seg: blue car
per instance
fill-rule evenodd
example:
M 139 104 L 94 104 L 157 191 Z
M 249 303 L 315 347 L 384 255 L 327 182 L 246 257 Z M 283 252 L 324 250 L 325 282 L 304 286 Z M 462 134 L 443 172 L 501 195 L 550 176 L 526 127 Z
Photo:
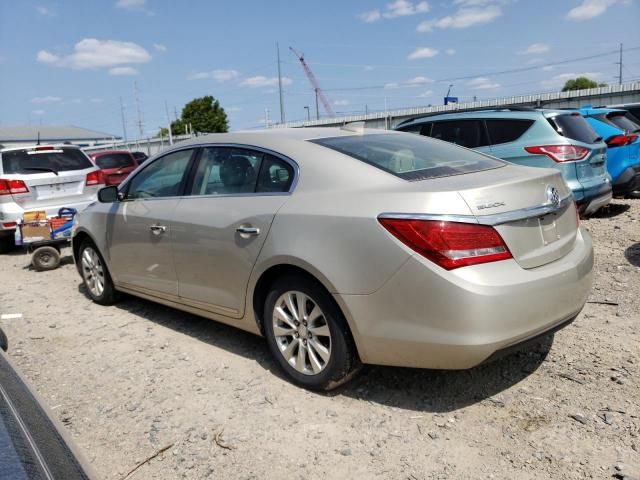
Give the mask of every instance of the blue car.
M 626 196 L 640 189 L 640 121 L 628 111 L 622 109 L 602 108 L 594 108 L 590 106 L 584 106 L 578 110 L 593 128 L 605 141 L 608 147 L 607 158 L 607 169 L 612 178 L 613 196 Z
M 581 214 L 590 215 L 610 202 L 612 198 L 611 180 L 606 168 L 607 146 L 580 113 L 575 111 L 513 107 L 498 109 L 485 109 L 455 113 L 431 115 L 404 122 L 397 126 L 396 130 L 421 134 L 453 143 L 491 155 L 513 163 L 534 167 L 553 168 L 559 170 L 572 192 Z

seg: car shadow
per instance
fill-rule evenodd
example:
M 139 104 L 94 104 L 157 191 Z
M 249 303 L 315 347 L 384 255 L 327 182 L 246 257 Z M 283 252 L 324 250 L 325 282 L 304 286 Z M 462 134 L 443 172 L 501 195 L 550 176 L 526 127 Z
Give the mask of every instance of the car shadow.
M 640 242 L 634 244 L 630 246 L 626 249 L 624 254 L 629 263 L 635 266 L 640 267 Z
M 631 206 L 628 204 L 616 203 L 612 203 L 608 205 L 601 208 L 597 211 L 589 216 L 589 218 L 600 218 L 604 219 L 613 218 L 629 210 Z
M 340 395 L 391 407 L 424 412 L 450 412 L 488 399 L 499 404 L 501 401 L 490 398 L 518 383 L 537 370 L 544 361 L 553 343 L 552 334 L 522 350 L 490 363 L 467 370 L 451 371 L 375 366 L 365 366 L 357 376 L 345 385 L 330 392 L 316 393 L 329 398 Z M 114 306 L 132 314 L 227 351 L 255 361 L 263 368 L 281 379 L 288 380 L 272 357 L 264 339 L 233 327 L 129 295 L 122 295 L 121 300 Z M 84 285 L 80 282 L 78 290 L 88 298 Z

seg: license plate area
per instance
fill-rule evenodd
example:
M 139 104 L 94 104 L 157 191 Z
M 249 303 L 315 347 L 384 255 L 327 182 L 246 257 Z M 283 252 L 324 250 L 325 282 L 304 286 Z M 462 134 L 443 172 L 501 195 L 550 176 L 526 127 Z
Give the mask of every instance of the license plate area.
M 544 246 L 548 245 L 560 239 L 557 224 L 557 214 L 551 214 L 538 218 L 538 220 L 542 239 Z
M 75 194 L 80 193 L 79 190 L 80 182 L 67 182 L 65 183 L 61 183 L 40 185 L 36 186 L 36 188 L 38 199 L 42 199 L 53 198 L 62 196 L 66 196 L 70 194 Z

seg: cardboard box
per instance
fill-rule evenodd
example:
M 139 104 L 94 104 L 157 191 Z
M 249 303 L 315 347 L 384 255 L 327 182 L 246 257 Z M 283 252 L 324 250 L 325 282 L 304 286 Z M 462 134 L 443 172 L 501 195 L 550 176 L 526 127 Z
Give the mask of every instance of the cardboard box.
M 42 222 L 32 222 L 23 224 L 21 228 L 22 240 L 23 244 L 36 242 L 46 240 L 50 240 L 51 237 L 50 232 L 51 232 L 50 227 L 48 221 Z
M 23 213 L 23 222 L 26 223 L 37 221 L 42 221 L 47 219 L 46 212 L 47 211 L 28 211 Z

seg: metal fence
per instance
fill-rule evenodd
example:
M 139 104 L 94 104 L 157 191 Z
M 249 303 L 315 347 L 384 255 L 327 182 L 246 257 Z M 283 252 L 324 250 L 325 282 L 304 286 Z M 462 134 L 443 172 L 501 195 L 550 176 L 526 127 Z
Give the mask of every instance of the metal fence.
M 111 150 L 116 150 L 141 151 L 151 157 L 170 147 L 169 138 L 167 137 L 154 137 L 152 138 L 142 139 L 124 142 L 116 142 L 84 147 L 83 150 L 87 152 L 97 152 Z M 177 135 L 173 137 L 173 144 L 192 138 L 191 135 Z

